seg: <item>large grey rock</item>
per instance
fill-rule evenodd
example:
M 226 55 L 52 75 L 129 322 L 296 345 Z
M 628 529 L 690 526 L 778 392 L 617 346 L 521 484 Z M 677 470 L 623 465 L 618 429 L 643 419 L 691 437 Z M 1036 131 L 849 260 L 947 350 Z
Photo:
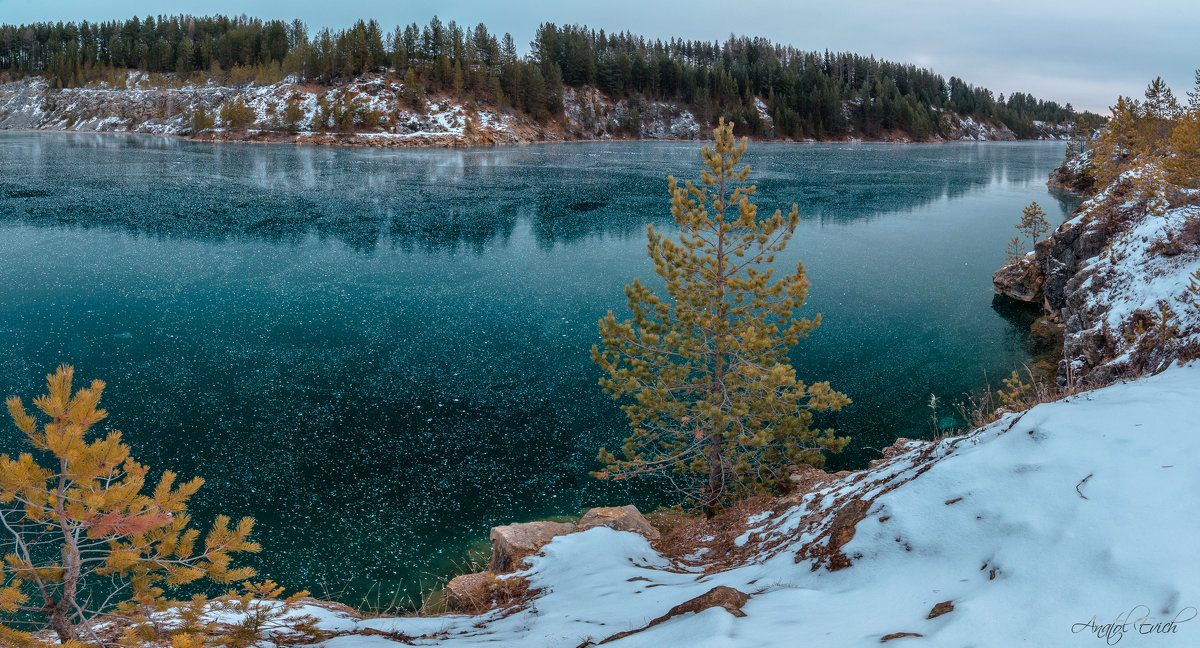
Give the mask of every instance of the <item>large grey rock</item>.
M 660 537 L 659 531 L 653 527 L 637 508 L 631 505 L 616 507 L 599 507 L 589 510 L 583 517 L 578 525 L 579 531 L 601 526 L 620 531 L 626 531 L 639 534 L 649 539 L 656 539 Z
M 555 537 L 576 531 L 576 524 L 539 521 L 495 527 L 491 529 L 492 554 L 490 570 L 498 574 L 511 572 L 522 568 L 524 559 L 536 553 Z

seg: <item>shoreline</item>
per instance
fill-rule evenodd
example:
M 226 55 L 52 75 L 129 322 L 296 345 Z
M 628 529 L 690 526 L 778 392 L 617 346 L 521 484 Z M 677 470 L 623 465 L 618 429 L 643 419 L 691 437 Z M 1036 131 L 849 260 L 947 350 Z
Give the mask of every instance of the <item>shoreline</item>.
M 486 143 L 464 143 L 452 133 L 430 135 L 436 138 L 456 138 L 455 142 L 443 144 L 401 144 L 405 137 L 389 133 L 345 133 L 307 132 L 275 138 L 234 137 L 210 138 L 196 137 L 190 134 L 145 132 L 141 131 L 47 129 L 29 128 L 0 128 L 0 134 L 49 134 L 153 137 L 208 144 L 234 144 L 361 148 L 368 149 L 491 149 L 497 148 L 573 144 L 648 143 L 675 144 L 706 144 L 708 140 L 701 138 L 637 138 L 627 137 L 542 139 L 526 141 Z M 757 139 L 747 135 L 753 144 L 782 145 L 921 145 L 970 144 L 1059 143 L 1064 141 L 1047 138 L 1005 139 L 952 139 L 938 138 L 926 140 L 888 139 L 847 139 L 797 140 L 782 138 Z M 394 145 L 336 141 L 340 139 L 366 136 L 379 139 L 385 142 L 399 142 Z M 324 138 L 335 141 L 312 141 L 303 138 Z M 1055 187 L 1067 193 L 1075 193 L 1067 188 Z M 274 131 L 258 131 L 262 133 L 279 134 Z M 411 137 L 423 140 L 425 136 Z

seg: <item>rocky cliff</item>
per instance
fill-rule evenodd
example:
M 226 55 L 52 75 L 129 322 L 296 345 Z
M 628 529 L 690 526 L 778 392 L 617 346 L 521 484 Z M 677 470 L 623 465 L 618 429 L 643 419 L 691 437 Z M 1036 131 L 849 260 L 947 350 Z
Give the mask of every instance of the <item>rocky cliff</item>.
M 1083 203 L 1070 218 L 1026 256 L 1000 268 L 993 277 L 995 293 L 1043 307 L 1064 326 L 1064 357 L 1059 366 L 1060 379 L 1099 385 L 1163 369 L 1174 360 L 1200 356 L 1200 231 L 1200 192 L 1171 186 L 1154 163 L 1132 165 Z M 1080 186 L 1091 174 L 1085 157 L 1067 162 L 1051 181 L 1066 187 Z

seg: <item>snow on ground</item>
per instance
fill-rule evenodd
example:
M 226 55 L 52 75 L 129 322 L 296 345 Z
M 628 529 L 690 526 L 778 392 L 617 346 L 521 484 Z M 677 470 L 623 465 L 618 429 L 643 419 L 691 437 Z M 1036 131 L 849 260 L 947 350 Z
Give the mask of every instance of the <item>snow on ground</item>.
M 969 435 L 920 445 L 867 471 L 840 478 L 768 517 L 756 516 L 750 536 L 759 548 L 750 560 L 727 570 L 706 575 L 670 562 L 639 535 L 599 528 L 555 538 L 524 573 L 541 593 L 524 607 L 473 616 L 358 619 L 322 611 L 320 627 L 345 634 L 321 644 L 333 648 L 433 645 L 575 646 L 643 627 L 672 608 L 721 584 L 751 595 L 738 618 L 720 607 L 679 615 L 613 643 L 622 646 L 826 646 L 830 647 L 875 646 L 891 634 L 917 633 L 889 640 L 897 645 L 1002 647 L 1095 645 L 1200 646 L 1200 566 L 1191 541 L 1200 533 L 1200 420 L 1200 365 L 1195 364 L 1011 414 Z M 831 572 L 821 551 L 840 515 L 859 501 L 865 514 L 843 551 L 852 564 Z M 949 601 L 953 610 L 929 619 L 934 606 Z
M 1190 344 L 1200 349 L 1200 274 L 1200 256 L 1194 251 L 1200 243 L 1200 207 L 1193 198 L 1171 209 L 1170 192 L 1194 193 L 1174 188 L 1164 179 L 1163 171 L 1153 164 L 1143 164 L 1123 171 L 1115 180 L 1083 204 L 1063 228 L 1112 227 L 1119 229 L 1105 250 L 1082 263 L 1077 275 L 1084 301 L 1076 306 L 1082 336 L 1102 336 L 1109 348 L 1102 365 L 1117 368 L 1136 360 L 1135 355 L 1145 356 L 1141 360 L 1151 364 L 1174 357 Z M 1169 325 L 1174 327 L 1174 338 L 1164 343 L 1147 334 L 1161 319 L 1165 307 Z M 1077 368 L 1083 367 L 1081 358 L 1074 359 Z
M 515 118 L 481 108 L 472 115 L 463 105 L 434 95 L 422 110 L 413 110 L 401 101 L 403 86 L 382 75 L 365 76 L 341 87 L 321 87 L 296 84 L 291 80 L 270 84 L 251 84 L 239 87 L 183 83 L 167 78 L 154 85 L 143 75 L 131 71 L 117 87 L 103 84 L 56 90 L 38 76 L 0 85 L 0 128 L 97 132 L 129 131 L 178 136 L 192 132 L 192 118 L 200 108 L 213 120 L 216 133 L 227 127 L 220 114 L 222 106 L 235 99 L 245 103 L 256 116 L 251 132 L 288 130 L 283 118 L 289 101 L 295 101 L 301 116 L 292 129 L 302 136 L 333 130 L 332 111 L 349 105 L 361 115 L 373 113 L 379 124 L 357 134 L 363 136 L 402 138 L 437 137 L 462 138 L 468 117 L 483 129 L 513 137 Z M 327 108 L 326 125 L 317 123 L 322 102 Z
M 1163 249 L 1170 241 L 1185 236 L 1183 230 L 1200 219 L 1200 206 L 1192 205 L 1168 210 L 1160 217 L 1147 217 L 1116 239 L 1108 252 L 1092 260 L 1084 267 L 1095 290 L 1094 303 L 1106 305 L 1107 311 L 1106 320 L 1110 328 L 1116 330 L 1138 310 L 1154 311 L 1160 303 L 1168 305 L 1180 320 L 1182 333 L 1200 335 L 1200 308 L 1193 306 L 1193 302 L 1200 301 L 1200 296 L 1188 290 L 1192 274 L 1200 270 L 1200 256 L 1193 254 L 1164 254 Z

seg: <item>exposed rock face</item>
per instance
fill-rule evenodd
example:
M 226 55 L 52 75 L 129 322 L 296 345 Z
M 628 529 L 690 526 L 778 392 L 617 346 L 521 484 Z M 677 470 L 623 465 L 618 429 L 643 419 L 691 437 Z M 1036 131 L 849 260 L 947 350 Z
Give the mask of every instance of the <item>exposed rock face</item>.
M 927 618 L 931 619 L 951 612 L 955 609 L 952 601 L 945 601 L 935 605 L 931 610 Z
M 1013 262 L 1007 263 L 995 272 L 992 279 L 994 292 L 1022 302 L 1033 303 L 1040 303 L 1043 298 L 1043 284 L 1044 278 L 1033 253 Z
M 1063 358 L 1059 365 L 1059 382 L 1100 386 L 1164 368 L 1174 360 L 1200 355 L 1200 324 L 1186 285 L 1200 252 L 1200 193 L 1172 189 L 1152 165 L 1134 165 L 1080 207 L 1071 218 L 1035 247 L 1034 253 L 1002 267 L 993 277 L 994 291 L 1014 299 L 1039 304 L 1063 321 Z M 1085 167 L 1077 159 L 1063 165 L 1064 173 L 1076 178 Z M 1156 324 L 1173 328 L 1173 339 L 1161 340 L 1162 334 L 1152 332 Z M 1160 308 L 1167 310 L 1172 320 L 1165 325 L 1158 321 Z
M 748 594 L 727 586 L 718 586 L 709 590 L 708 592 L 674 607 L 665 615 L 655 621 L 665 620 L 678 615 L 688 613 L 697 613 L 715 607 L 721 607 L 737 618 L 747 616 L 741 609 L 750 598 Z
M 600 507 L 589 510 L 583 517 L 578 525 L 579 531 L 601 526 L 620 531 L 626 531 L 639 534 L 649 539 L 656 539 L 660 537 L 659 531 L 653 527 L 637 508 L 631 505 L 617 507 Z
M 1074 292 L 1067 286 L 1085 261 L 1098 255 L 1110 241 L 1114 233 L 1105 222 L 1085 219 L 1072 219 L 1059 228 L 1048 240 L 1040 242 L 1035 250 L 1044 279 L 1043 291 L 1045 304 L 1050 311 L 1061 311 L 1066 304 L 1069 292 Z
M 735 617 L 743 617 L 747 616 L 741 609 L 750 598 L 748 594 L 727 586 L 717 586 L 703 594 L 673 607 L 665 614 L 650 621 L 646 626 L 633 630 L 618 633 L 607 638 L 597 644 L 589 641 L 582 644 L 580 648 L 588 646 L 605 644 L 638 634 L 680 615 L 691 613 L 699 613 L 710 608 L 721 607 Z
M 577 530 L 576 524 L 543 521 L 533 522 L 495 527 L 491 529 L 490 538 L 493 548 L 490 566 L 492 572 L 499 574 L 515 571 L 521 568 L 524 559 L 536 553 L 556 536 L 567 534 Z
M 452 147 L 582 140 L 644 139 L 661 140 L 695 140 L 704 138 L 710 127 L 683 103 L 609 97 L 594 87 L 564 88 L 562 118 L 545 123 L 492 106 L 461 103 L 458 99 L 436 94 L 428 96 L 424 107 L 415 111 L 403 98 L 403 85 L 392 75 L 367 74 L 335 87 L 314 86 L 289 78 L 276 83 L 191 83 L 169 75 L 152 75 L 131 71 L 121 78 L 76 88 L 54 88 L 42 77 L 31 76 L 0 84 L 0 128 L 85 132 L 130 132 L 185 136 L 206 141 L 256 141 L 380 147 Z M 1007 126 L 943 112 L 937 139 L 966 140 L 1017 140 Z M 348 133 L 331 123 L 327 111 L 318 110 L 320 104 L 332 105 L 348 97 L 364 115 Z M 221 117 L 221 106 L 235 97 L 254 111 L 254 124 L 248 128 L 235 127 Z M 766 139 L 778 138 L 767 103 L 757 97 L 754 102 Z M 1063 137 L 1067 125 L 1039 124 L 1034 139 Z M 302 113 L 297 122 L 282 124 L 289 102 Z M 901 130 L 880 135 L 878 139 L 910 141 Z M 194 119 L 200 109 L 215 122 L 207 129 Z M 842 134 L 830 134 L 830 139 L 860 139 L 850 130 Z
M 993 125 L 977 121 L 972 116 L 961 116 L 951 113 L 943 113 L 939 125 L 942 138 L 953 140 L 978 141 L 1014 141 L 1018 138 L 1006 125 L 1002 124 Z

